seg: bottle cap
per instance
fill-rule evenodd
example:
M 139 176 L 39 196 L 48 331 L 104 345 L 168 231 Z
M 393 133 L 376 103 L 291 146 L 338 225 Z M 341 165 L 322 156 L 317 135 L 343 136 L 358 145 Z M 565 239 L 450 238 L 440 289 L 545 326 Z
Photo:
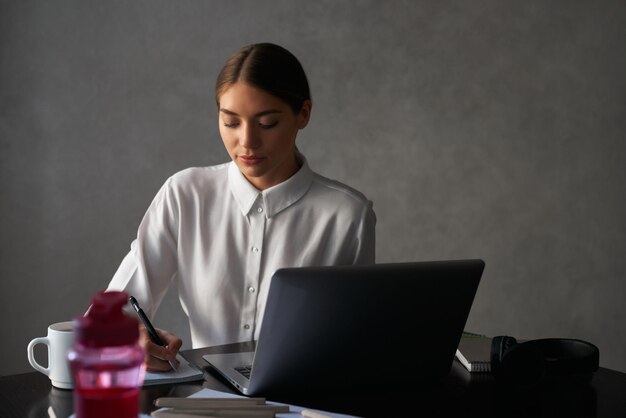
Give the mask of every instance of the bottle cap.
M 74 320 L 75 337 L 76 341 L 85 346 L 90 347 L 98 347 L 117 346 L 134 344 L 138 339 L 139 335 L 138 328 L 138 322 L 135 318 L 125 315 L 122 308 L 128 303 L 128 295 L 124 292 L 114 291 L 108 292 L 100 291 L 93 296 L 91 308 L 86 316 L 80 317 Z

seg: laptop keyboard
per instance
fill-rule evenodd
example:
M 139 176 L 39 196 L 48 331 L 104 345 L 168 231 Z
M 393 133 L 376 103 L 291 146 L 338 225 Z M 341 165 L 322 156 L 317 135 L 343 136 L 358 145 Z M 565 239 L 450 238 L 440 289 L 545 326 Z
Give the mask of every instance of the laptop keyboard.
M 235 367 L 235 370 L 241 374 L 248 379 L 250 378 L 251 370 L 251 366 L 242 366 L 238 367 Z

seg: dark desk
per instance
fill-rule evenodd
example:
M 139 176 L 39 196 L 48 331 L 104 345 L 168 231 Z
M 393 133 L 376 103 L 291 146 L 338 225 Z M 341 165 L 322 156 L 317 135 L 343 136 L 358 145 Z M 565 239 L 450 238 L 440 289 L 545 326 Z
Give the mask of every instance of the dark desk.
M 490 375 L 470 375 L 456 360 L 449 375 L 441 381 L 424 386 L 406 387 L 394 387 L 374 393 L 344 394 L 339 395 L 325 394 L 294 396 L 268 399 L 309 407 L 369 417 L 429 416 L 534 417 L 626 417 L 626 374 L 602 368 L 594 376 L 590 384 L 584 385 L 547 383 L 526 393 L 509 390 L 496 383 Z M 49 418 L 48 408 L 52 407 L 58 418 L 65 418 L 72 413 L 72 391 L 53 388 L 45 375 L 36 372 L 0 377 L 0 416 L 8 418 Z M 176 385 L 166 385 L 154 386 L 143 389 L 141 395 L 141 411 L 147 414 L 155 409 L 152 404 L 156 398 L 166 396 L 188 396 L 203 388 L 236 393 L 225 381 L 217 376 L 208 364 L 204 367 L 205 381 Z M 205 365 L 201 355 L 211 352 L 232 352 L 247 347 L 243 344 L 184 351 L 183 353 L 189 360 L 199 365 Z

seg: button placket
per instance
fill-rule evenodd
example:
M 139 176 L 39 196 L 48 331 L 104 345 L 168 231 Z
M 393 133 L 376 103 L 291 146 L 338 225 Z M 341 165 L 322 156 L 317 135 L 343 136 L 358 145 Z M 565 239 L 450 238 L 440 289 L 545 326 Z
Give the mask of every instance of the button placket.
M 263 245 L 266 219 L 263 207 L 259 204 L 257 207 L 249 212 L 250 230 L 249 239 L 251 255 L 247 257 L 246 270 L 247 274 L 242 313 L 242 329 L 243 335 L 247 338 L 251 338 L 256 323 L 257 311 L 257 290 L 259 286 L 262 263 Z M 258 200 L 263 201 L 260 195 Z

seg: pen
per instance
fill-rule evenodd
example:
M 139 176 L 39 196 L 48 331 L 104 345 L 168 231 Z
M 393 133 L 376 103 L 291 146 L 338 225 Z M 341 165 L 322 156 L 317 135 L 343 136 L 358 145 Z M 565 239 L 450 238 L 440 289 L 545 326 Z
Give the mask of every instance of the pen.
M 165 347 L 165 343 L 161 339 L 149 320 L 148 318 L 138 304 L 137 300 L 132 296 L 130 296 L 129 300 L 131 304 L 137 313 L 139 317 L 145 326 L 151 338 L 152 342 L 162 347 Z M 172 361 L 168 360 L 172 370 L 177 370 L 176 364 Z

